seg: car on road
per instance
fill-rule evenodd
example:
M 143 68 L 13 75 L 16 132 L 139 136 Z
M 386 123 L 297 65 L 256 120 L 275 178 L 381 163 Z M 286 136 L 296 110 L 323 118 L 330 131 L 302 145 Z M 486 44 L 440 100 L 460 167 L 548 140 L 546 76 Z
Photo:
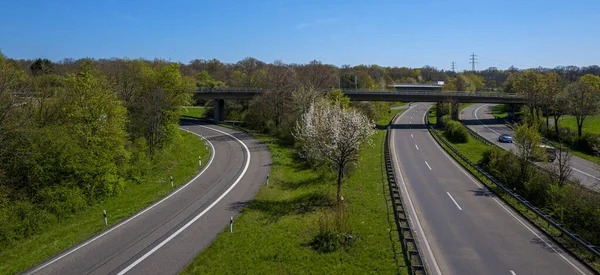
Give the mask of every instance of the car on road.
M 509 135 L 507 134 L 503 134 L 499 136 L 498 141 L 500 142 L 507 143 L 511 143 L 513 142 L 513 138 Z
M 540 146 L 545 152 L 546 153 L 548 162 L 553 162 L 556 158 L 556 148 L 547 145 L 541 144 Z

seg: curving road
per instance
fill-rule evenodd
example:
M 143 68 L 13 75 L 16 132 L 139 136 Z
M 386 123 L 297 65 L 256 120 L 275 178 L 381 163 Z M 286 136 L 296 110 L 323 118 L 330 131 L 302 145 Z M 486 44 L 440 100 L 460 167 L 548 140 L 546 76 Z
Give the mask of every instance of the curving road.
M 416 232 L 422 252 L 432 274 L 501 274 L 505 275 L 526 274 L 592 274 L 587 269 L 561 249 L 497 198 L 493 197 L 482 184 L 475 180 L 456 163 L 433 139 L 424 124 L 424 117 L 431 104 L 413 104 L 413 106 L 398 117 L 392 127 L 391 144 L 396 171 L 412 224 Z
M 185 268 L 229 223 L 230 216 L 237 216 L 245 202 L 252 199 L 258 190 L 264 183 L 271 166 L 270 154 L 267 148 L 257 140 L 244 133 L 209 124 L 187 121 L 182 124 L 180 128 L 207 138 L 213 153 L 209 162 L 200 174 L 165 198 L 135 215 L 131 218 L 112 227 L 108 230 L 78 246 L 64 252 L 56 257 L 25 272 L 29 274 L 176 274 Z
M 514 131 L 505 125 L 505 121 L 501 120 L 495 119 L 491 112 L 495 104 L 474 104 L 463 109 L 460 115 L 462 121 L 470 128 L 477 132 L 485 138 L 506 150 L 512 150 L 517 152 L 517 146 L 511 143 L 501 143 L 497 140 L 500 134 L 508 134 L 514 137 Z M 579 180 L 582 184 L 588 187 L 598 188 L 600 180 L 600 171 L 595 163 L 571 154 L 571 160 L 570 164 L 572 168 L 572 172 L 571 176 L 575 179 Z M 544 164 L 549 166 L 551 164 Z

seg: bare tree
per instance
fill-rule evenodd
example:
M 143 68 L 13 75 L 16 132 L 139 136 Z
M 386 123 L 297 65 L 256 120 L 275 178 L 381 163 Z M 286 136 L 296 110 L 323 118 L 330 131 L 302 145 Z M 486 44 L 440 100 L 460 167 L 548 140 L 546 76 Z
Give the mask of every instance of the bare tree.
M 302 115 L 301 121 L 297 123 L 296 130 L 294 135 L 297 141 L 301 143 L 303 150 L 310 159 L 327 162 L 336 167 L 338 172 L 337 183 L 337 201 L 339 206 L 343 200 L 342 193 L 342 184 L 347 165 L 352 162 L 358 161 L 358 153 L 362 144 L 366 142 L 370 142 L 370 137 L 374 132 L 367 117 L 353 109 L 342 109 L 338 103 L 330 104 L 326 101 L 322 101 L 311 105 L 307 112 Z
M 570 166 L 571 155 L 567 147 L 566 148 L 561 142 L 560 145 L 557 149 L 556 158 L 553 167 L 554 172 L 558 175 L 558 182 L 561 187 L 565 185 L 570 176 L 572 172 L 572 168 Z
M 314 60 L 305 65 L 296 66 L 296 70 L 298 77 L 299 83 L 306 88 L 325 89 L 334 87 L 338 85 L 338 73 L 336 69 L 331 65 L 323 64 L 318 61 Z

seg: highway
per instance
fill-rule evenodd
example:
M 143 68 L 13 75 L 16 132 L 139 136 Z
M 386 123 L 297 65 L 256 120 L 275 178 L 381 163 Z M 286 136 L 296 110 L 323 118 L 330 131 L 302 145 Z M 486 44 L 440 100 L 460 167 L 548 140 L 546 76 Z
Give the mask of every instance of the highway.
M 52 259 L 25 272 L 29 274 L 176 274 L 183 270 L 218 234 L 228 227 L 231 216 L 236 216 L 244 203 L 252 199 L 264 182 L 271 168 L 271 158 L 268 149 L 257 140 L 244 133 L 209 124 L 187 121 L 179 127 L 207 139 L 212 150 L 211 158 L 206 166 L 197 176 L 162 200 L 89 240 L 64 252 Z
M 508 134 L 514 137 L 514 131 L 505 125 L 505 121 L 501 120 L 495 119 L 491 112 L 495 104 L 474 104 L 463 109 L 460 114 L 461 120 L 470 128 L 477 132 L 485 138 L 504 149 L 509 150 L 518 151 L 516 145 L 511 143 L 501 143 L 497 141 L 500 134 Z M 572 178 L 578 180 L 584 185 L 588 187 L 598 188 L 598 184 L 600 181 L 600 171 L 594 163 L 579 157 L 571 155 Z M 551 164 L 543 164 L 549 169 Z
M 431 104 L 418 102 L 397 118 L 393 125 L 390 135 L 390 143 L 398 181 L 413 229 L 416 233 L 420 248 L 431 274 L 501 274 L 508 275 L 531 274 L 593 274 L 512 210 L 499 199 L 490 194 L 481 183 L 475 180 L 456 163 L 433 139 L 424 124 L 424 117 Z

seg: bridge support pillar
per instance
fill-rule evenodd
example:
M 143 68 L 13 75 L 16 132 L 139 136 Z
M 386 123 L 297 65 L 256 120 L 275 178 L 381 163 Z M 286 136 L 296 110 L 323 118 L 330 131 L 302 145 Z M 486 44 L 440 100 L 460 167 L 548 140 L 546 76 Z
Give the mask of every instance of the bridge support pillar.
M 220 122 L 224 120 L 224 110 L 225 108 L 223 99 L 215 99 L 214 102 L 214 106 L 213 111 L 214 115 L 214 119 L 216 122 Z
M 453 102 L 451 105 L 451 119 L 457 121 L 459 120 L 459 108 L 460 104 L 456 102 Z

